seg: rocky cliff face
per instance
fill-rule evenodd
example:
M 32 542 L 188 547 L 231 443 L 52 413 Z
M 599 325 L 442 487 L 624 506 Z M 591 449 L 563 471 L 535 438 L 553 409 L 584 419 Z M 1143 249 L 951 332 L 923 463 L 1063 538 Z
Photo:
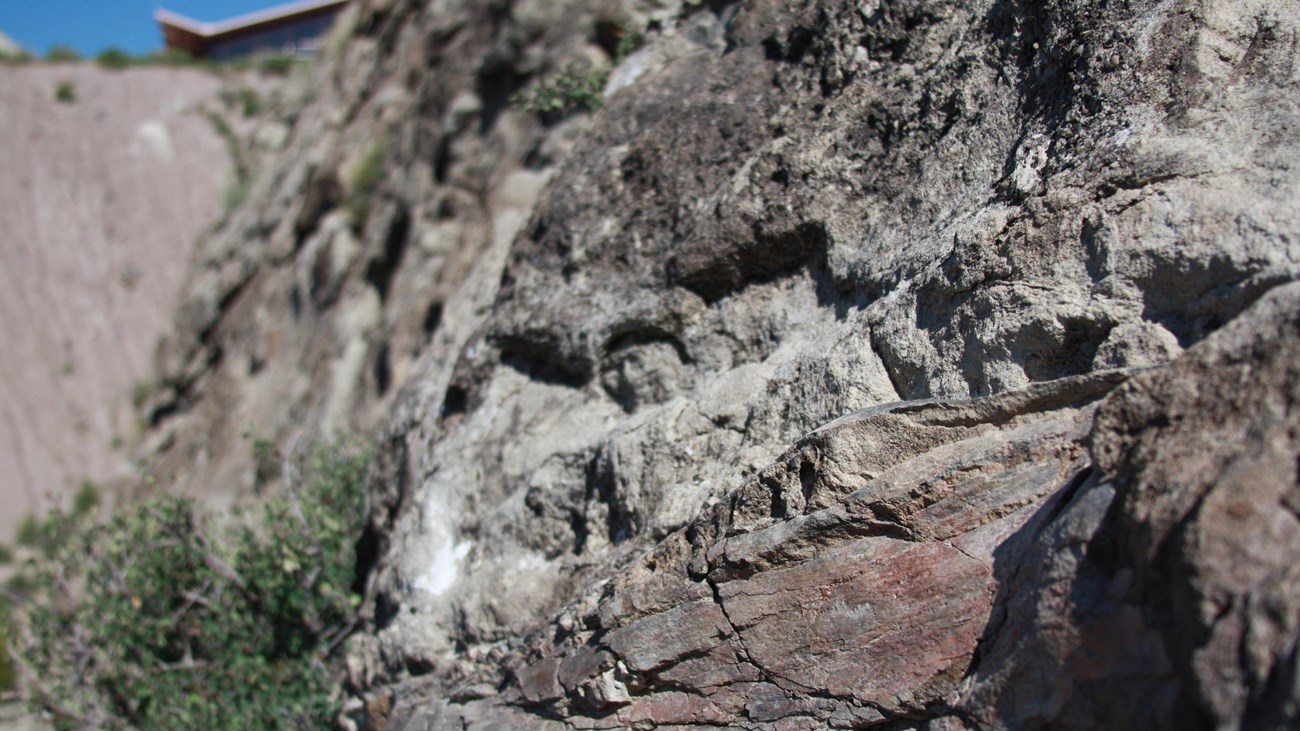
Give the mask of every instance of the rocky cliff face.
M 276 480 L 250 444 L 267 439 L 283 452 L 345 430 L 378 431 L 382 452 L 372 481 L 365 632 L 351 640 L 352 721 L 365 728 L 773 728 L 1277 727 L 1297 723 L 1297 386 L 1300 250 L 1294 9 L 1265 3 L 1014 1 L 484 2 L 371 2 L 354 5 L 309 81 L 284 152 L 241 209 L 205 242 L 174 332 L 159 354 L 166 389 L 151 403 L 153 469 L 186 489 L 251 493 Z M 603 64 L 632 29 L 645 43 L 612 72 L 598 113 L 528 112 L 506 103 L 576 61 Z

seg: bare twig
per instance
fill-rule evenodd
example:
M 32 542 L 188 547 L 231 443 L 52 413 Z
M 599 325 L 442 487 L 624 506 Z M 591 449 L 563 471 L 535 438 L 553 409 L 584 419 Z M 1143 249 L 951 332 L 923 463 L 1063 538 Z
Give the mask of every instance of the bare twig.
M 186 599 L 186 603 L 171 615 L 170 620 L 173 624 L 177 622 L 196 604 L 211 609 L 212 605 L 203 595 L 211 589 L 213 582 L 210 580 L 205 584 L 200 591 L 196 593 L 187 591 L 182 594 Z
M 204 552 L 204 564 L 212 571 L 244 592 L 248 592 L 248 585 L 245 579 L 235 570 L 217 556 L 206 536 L 195 529 L 195 536 Z
M 29 599 L 19 594 L 4 586 L 0 586 L 0 595 L 18 604 L 25 606 L 29 605 L 31 603 Z
M 325 656 L 332 655 L 339 645 L 350 636 L 357 623 L 356 617 L 353 617 L 346 623 L 340 626 L 326 642 L 326 649 Z

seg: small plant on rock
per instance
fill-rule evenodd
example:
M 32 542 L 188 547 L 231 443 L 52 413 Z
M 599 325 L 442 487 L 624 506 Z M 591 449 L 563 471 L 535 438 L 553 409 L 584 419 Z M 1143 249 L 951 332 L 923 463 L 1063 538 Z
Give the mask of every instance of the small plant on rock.
M 261 96 L 253 89 L 246 87 L 241 87 L 237 89 L 225 89 L 220 94 L 222 101 L 229 107 L 237 107 L 241 109 L 242 114 L 245 118 L 257 116 L 262 111 L 264 106 Z
M 368 217 L 373 198 L 384 175 L 384 164 L 386 157 L 385 147 L 382 142 L 375 142 L 353 165 L 348 171 L 345 180 L 347 192 L 346 206 L 354 225 L 359 227 Z
M 620 34 L 612 62 L 607 65 L 593 65 L 589 62 L 574 62 L 559 72 L 524 91 L 519 92 L 511 98 L 512 105 L 521 110 L 545 115 L 556 114 L 564 115 L 574 111 L 597 111 L 603 102 L 603 96 L 611 71 L 622 63 L 641 44 L 641 37 L 634 33 L 619 30 Z
M 297 66 L 301 64 L 301 61 L 293 55 L 273 55 L 260 58 L 257 62 L 257 70 L 262 74 L 268 76 L 286 76 Z
M 61 103 L 70 104 L 76 102 L 76 96 L 75 85 L 70 81 L 65 80 L 58 83 L 55 92 L 55 100 Z

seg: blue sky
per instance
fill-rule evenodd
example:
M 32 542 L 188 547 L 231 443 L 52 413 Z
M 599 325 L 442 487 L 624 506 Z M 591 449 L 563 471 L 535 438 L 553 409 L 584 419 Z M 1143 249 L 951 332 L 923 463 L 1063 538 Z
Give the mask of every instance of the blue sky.
M 212 22 L 282 4 L 287 0 L 150 0 L 0 0 L 0 31 L 22 46 L 39 55 L 43 55 L 54 45 L 69 45 L 85 56 L 92 56 L 109 47 L 117 47 L 134 54 L 141 54 L 161 49 L 162 45 L 161 33 L 153 19 L 153 13 L 159 6 L 201 21 Z

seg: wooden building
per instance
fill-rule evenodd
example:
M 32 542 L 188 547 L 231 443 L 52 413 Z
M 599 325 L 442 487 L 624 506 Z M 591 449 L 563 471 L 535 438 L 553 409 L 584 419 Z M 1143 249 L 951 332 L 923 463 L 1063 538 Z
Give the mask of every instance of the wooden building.
M 155 17 L 162 29 L 167 49 L 186 51 L 194 57 L 224 61 L 265 54 L 288 55 L 307 57 L 314 55 L 331 27 L 336 16 L 349 0 L 302 0 L 212 23 L 201 22 L 164 9 L 157 10 Z

